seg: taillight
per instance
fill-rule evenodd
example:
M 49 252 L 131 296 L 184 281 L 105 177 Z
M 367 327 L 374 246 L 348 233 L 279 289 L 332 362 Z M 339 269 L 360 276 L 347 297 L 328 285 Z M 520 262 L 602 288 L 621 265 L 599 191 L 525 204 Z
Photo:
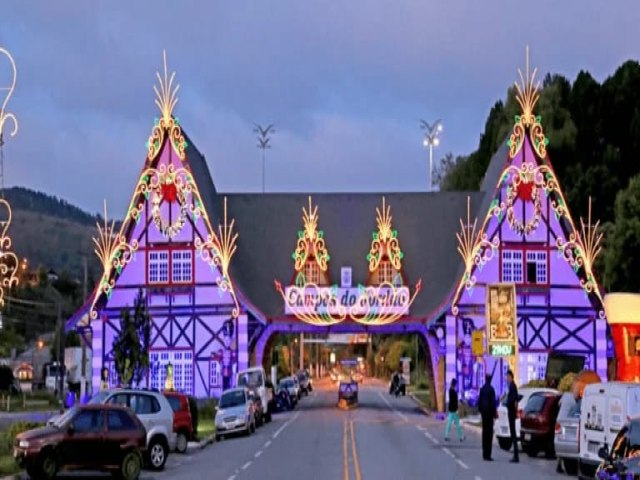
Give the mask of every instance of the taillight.
M 555 426 L 555 432 L 556 434 L 560 434 L 561 432 L 561 425 L 558 423 L 556 423 Z

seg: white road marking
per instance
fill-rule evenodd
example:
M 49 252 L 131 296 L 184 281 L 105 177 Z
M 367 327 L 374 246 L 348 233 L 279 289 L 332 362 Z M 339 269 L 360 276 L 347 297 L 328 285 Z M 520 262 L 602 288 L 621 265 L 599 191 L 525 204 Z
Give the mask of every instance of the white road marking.
M 388 400 L 384 396 L 381 392 L 378 392 L 378 393 L 380 397 L 395 414 L 401 418 L 406 422 L 408 422 L 408 420 L 406 416 L 400 412 L 395 409 Z
M 271 440 L 269 440 L 265 443 L 264 448 L 268 448 L 271 444 Z
M 246 462 L 242 467 L 241 466 L 242 470 L 247 470 L 245 469 L 249 468 L 252 463 L 252 461 L 250 461 Z
M 432 437 L 431 440 L 435 445 L 438 445 L 439 443 L 439 441 L 435 438 Z
M 226 480 L 235 480 L 236 476 L 237 475 L 233 475 L 231 476 Z
M 448 447 L 444 447 L 443 446 L 442 451 L 448 455 L 452 458 L 455 458 L 455 456 L 452 451 L 447 448 Z
M 299 410 L 298 412 L 275 432 L 272 437 L 273 439 L 277 438 L 280 433 L 291 423 L 297 419 L 300 414 Z
M 479 476 L 475 476 L 474 480 L 481 480 L 483 479 Z
M 459 459 L 454 460 L 463 468 L 467 470 L 469 469 L 469 466 L 466 464 L 461 460 Z
M 424 434 L 427 438 L 432 439 L 434 438 L 428 431 L 424 431 Z
M 262 450 L 260 450 L 256 452 L 254 456 L 256 458 L 257 458 L 263 453 Z
M 424 431 L 425 429 L 426 428 L 421 425 L 416 425 L 416 428 L 421 431 Z

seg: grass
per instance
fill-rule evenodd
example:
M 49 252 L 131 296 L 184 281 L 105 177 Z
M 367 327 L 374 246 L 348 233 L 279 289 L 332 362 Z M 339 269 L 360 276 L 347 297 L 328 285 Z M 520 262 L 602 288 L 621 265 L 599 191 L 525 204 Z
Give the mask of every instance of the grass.
M 0 475 L 9 475 L 17 473 L 21 470 L 15 461 L 11 453 L 7 454 L 0 455 Z
M 414 397 L 428 409 L 431 409 L 431 397 L 430 393 L 427 391 L 425 392 L 413 393 Z
M 197 434 L 198 438 L 202 440 L 215 432 L 215 427 L 213 419 L 206 418 L 199 421 L 198 426 L 198 430 Z

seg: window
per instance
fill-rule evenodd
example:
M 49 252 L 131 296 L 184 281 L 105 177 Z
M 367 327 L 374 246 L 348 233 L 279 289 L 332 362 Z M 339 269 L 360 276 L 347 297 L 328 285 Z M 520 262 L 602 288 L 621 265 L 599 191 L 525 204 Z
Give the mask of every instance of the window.
M 181 405 L 180 398 L 176 396 L 170 395 L 168 396 L 166 396 L 166 397 L 170 404 L 173 411 L 176 412 L 181 411 Z
M 379 283 L 392 283 L 394 274 L 393 268 L 389 260 L 382 260 L 379 265 L 378 270 L 378 275 Z
M 147 414 L 152 414 L 156 413 L 160 411 L 160 406 L 158 402 L 154 397 L 150 395 L 139 394 L 135 394 L 130 397 L 131 404 L 130 407 L 136 415 Z
M 548 397 L 542 394 L 533 394 L 529 399 L 524 409 L 525 414 L 538 413 L 542 411 Z
M 172 251 L 172 281 L 179 283 L 190 283 L 192 280 L 192 252 L 189 250 L 185 250 L 181 251 Z
M 305 265 L 305 279 L 306 283 L 320 284 L 320 270 L 318 265 L 314 259 L 309 259 Z
M 523 252 L 516 250 L 502 250 L 502 281 L 510 283 L 523 283 Z
M 527 259 L 527 283 L 534 284 L 543 284 L 547 283 L 547 253 L 543 251 L 528 251 L 526 255 Z
M 148 271 L 150 283 L 167 283 L 169 279 L 168 275 L 169 267 L 169 255 L 167 251 L 150 251 L 149 254 Z
M 82 411 L 74 418 L 73 425 L 76 433 L 89 433 L 102 431 L 104 427 L 103 418 L 103 410 L 95 410 L 86 410 Z
M 220 362 L 213 360 L 210 363 L 210 387 L 218 387 L 221 385 L 220 380 Z
M 150 372 L 149 376 L 150 382 L 150 388 L 156 390 L 163 390 L 165 386 L 167 365 L 171 363 L 173 370 L 173 378 L 175 390 L 189 394 L 193 391 L 193 383 L 194 379 L 193 372 L 193 351 L 154 351 L 150 352 Z
M 107 412 L 107 424 L 108 430 L 113 431 L 123 431 L 136 430 L 137 427 L 134 421 L 126 412 L 118 410 L 111 410 Z

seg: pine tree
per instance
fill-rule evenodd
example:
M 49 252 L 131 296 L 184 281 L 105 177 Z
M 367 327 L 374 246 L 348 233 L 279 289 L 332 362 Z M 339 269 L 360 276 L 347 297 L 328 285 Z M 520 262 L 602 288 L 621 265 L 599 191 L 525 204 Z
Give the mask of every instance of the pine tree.
M 151 328 L 150 318 L 146 306 L 146 300 L 141 289 L 134 302 L 133 313 L 128 309 L 123 309 L 120 320 L 120 331 L 113 342 L 114 359 L 116 372 L 122 385 L 140 384 L 144 378 L 149 367 L 149 348 Z

